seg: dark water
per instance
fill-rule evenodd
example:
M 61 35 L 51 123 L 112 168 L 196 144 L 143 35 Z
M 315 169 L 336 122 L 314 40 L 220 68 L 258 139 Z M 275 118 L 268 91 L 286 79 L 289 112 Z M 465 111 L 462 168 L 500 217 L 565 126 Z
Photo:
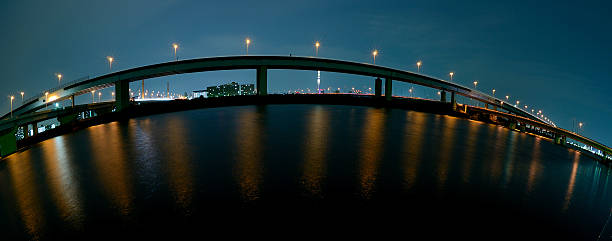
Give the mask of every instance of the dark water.
M 321 235 L 330 233 L 344 237 L 374 235 L 379 239 L 400 235 L 402 239 L 477 238 L 493 240 L 505 238 L 595 240 L 603 227 L 612 205 L 611 170 L 589 158 L 540 138 L 510 131 L 500 127 L 454 118 L 408 111 L 346 106 L 296 105 L 272 105 L 206 109 L 158 115 L 100 125 L 45 141 L 0 162 L 0 240 L 31 239 L 101 238 L 199 235 L 202 239 L 222 232 L 226 237 L 268 235 L 291 232 L 293 236 L 280 236 L 290 239 L 304 235 Z M 601 240 L 607 240 L 612 231 L 610 224 Z

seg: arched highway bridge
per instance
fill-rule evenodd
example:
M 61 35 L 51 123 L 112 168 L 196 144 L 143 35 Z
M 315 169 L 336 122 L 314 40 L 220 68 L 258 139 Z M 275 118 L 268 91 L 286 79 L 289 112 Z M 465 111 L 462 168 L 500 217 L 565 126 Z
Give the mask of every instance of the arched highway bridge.
M 14 128 L 22 123 L 35 116 L 34 112 L 56 102 L 72 99 L 74 108 L 74 97 L 80 95 L 89 93 L 94 90 L 102 89 L 114 86 L 115 90 L 115 99 L 114 106 L 118 112 L 130 106 L 129 82 L 171 75 L 189 73 L 225 70 L 233 70 L 252 69 L 256 70 L 256 87 L 258 95 L 267 95 L 267 69 L 279 69 L 325 71 L 374 77 L 375 85 L 375 96 L 382 96 L 382 78 L 385 82 L 384 89 L 385 99 L 392 100 L 392 81 L 400 81 L 433 88 L 441 90 L 441 102 L 447 102 L 446 93 L 449 92 L 451 97 L 450 103 L 456 107 L 455 94 L 461 95 L 482 102 L 488 107 L 504 110 L 510 114 L 551 129 L 558 129 L 554 132 L 582 141 L 612 156 L 612 150 L 604 145 L 547 124 L 535 115 L 496 98 L 473 89 L 444 80 L 412 72 L 369 64 L 331 59 L 308 57 L 274 56 L 228 56 L 222 57 L 203 58 L 175 61 L 139 67 L 112 73 L 90 79 L 74 82 L 49 91 L 48 95 L 43 95 L 28 101 L 21 106 L 13 110 L 13 118 L 8 114 L 4 115 L 0 124 L 0 133 L 10 128 Z M 0 147 L 5 146 L 0 155 L 4 155 L 8 145 L 0 137 Z

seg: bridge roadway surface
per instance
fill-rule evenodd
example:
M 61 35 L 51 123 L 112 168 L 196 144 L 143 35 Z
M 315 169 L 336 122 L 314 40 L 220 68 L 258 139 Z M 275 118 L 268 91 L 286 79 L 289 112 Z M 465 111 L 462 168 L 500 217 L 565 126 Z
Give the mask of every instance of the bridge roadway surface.
M 257 91 L 259 95 L 267 95 L 267 69 L 315 70 L 359 75 L 385 79 L 385 94 L 390 100 L 392 89 L 392 81 L 400 81 L 429 87 L 449 92 L 453 95 L 457 94 L 474 99 L 490 105 L 499 107 L 511 113 L 535 120 L 541 121 L 537 116 L 479 91 L 444 80 L 417 73 L 369 64 L 331 59 L 308 57 L 274 56 L 250 56 L 236 56 L 201 58 L 169 62 L 139 67 L 116 72 L 70 84 L 50 91 L 48 95 L 42 95 L 27 102 L 13 111 L 13 115 L 17 116 L 35 111 L 44 108 L 47 104 L 72 98 L 76 96 L 88 93 L 93 90 L 103 89 L 115 85 L 116 99 L 121 109 L 129 101 L 129 82 L 158 77 L 178 74 L 225 70 L 253 69 L 257 70 Z M 1 118 L 9 118 L 8 113 Z M 377 89 L 381 86 L 377 82 Z

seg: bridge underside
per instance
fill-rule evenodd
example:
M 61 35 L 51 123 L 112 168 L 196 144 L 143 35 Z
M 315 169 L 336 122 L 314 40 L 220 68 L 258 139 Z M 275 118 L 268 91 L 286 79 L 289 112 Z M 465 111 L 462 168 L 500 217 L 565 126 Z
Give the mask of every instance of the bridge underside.
M 61 123 L 62 130 L 69 132 L 76 126 L 99 122 L 94 121 L 100 119 L 106 121 L 111 121 L 123 118 L 129 118 L 143 115 L 200 108 L 225 106 L 263 104 L 295 104 L 299 103 L 359 105 L 407 109 L 472 119 L 505 126 L 511 129 L 523 132 L 527 132 L 549 138 L 559 144 L 565 144 L 566 134 L 557 128 L 519 116 L 511 114 L 483 108 L 473 107 L 456 103 L 431 100 L 407 98 L 394 98 L 390 100 L 375 95 L 371 96 L 340 94 L 324 94 L 320 95 L 276 95 L 254 96 L 242 96 L 186 100 L 178 100 L 165 102 L 141 103 L 140 105 L 127 107 L 131 110 L 123 112 L 119 111 L 113 112 L 113 108 L 117 109 L 120 105 L 112 102 L 93 105 L 81 105 L 61 110 L 32 113 L 26 116 L 15 119 L 13 125 L 0 134 L 0 146 L 1 156 L 5 156 L 38 140 L 43 140 L 45 136 L 39 137 L 38 132 L 30 136 L 25 135 L 23 139 L 17 140 L 15 135 L 17 130 L 31 125 L 35 127 L 36 123 L 51 118 L 57 118 Z M 85 119 L 75 117 L 92 110 L 95 114 L 91 114 Z M 603 152 L 612 157 L 612 151 L 600 147 Z M 115 88 L 122 88 L 119 84 Z

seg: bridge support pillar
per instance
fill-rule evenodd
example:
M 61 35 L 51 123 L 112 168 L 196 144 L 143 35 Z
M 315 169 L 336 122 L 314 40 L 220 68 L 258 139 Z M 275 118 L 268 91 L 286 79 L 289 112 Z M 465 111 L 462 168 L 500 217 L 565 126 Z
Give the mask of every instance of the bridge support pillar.
M 256 79 L 256 81 L 257 95 L 262 96 L 268 95 L 267 94 L 267 67 L 263 66 L 257 68 Z
M 33 132 L 33 136 L 37 135 L 38 133 L 38 127 L 36 122 L 32 123 Z
M 390 78 L 385 78 L 385 99 L 389 101 L 390 100 L 392 99 L 392 79 Z
M 10 130 L 1 134 L 0 135 L 0 157 L 8 156 L 8 155 L 13 153 L 17 151 L 17 142 L 15 134 L 16 130 L 16 128 L 11 128 Z
M 517 123 L 512 121 L 513 122 L 510 122 L 508 127 L 510 128 L 508 129 L 515 130 L 516 129 Z
M 457 110 L 457 105 L 455 96 L 455 92 L 451 92 L 451 100 L 452 110 L 455 111 Z
M 375 80 L 375 96 L 378 97 L 382 96 L 382 80 L 383 79 L 377 78 Z
M 127 81 L 122 81 L 120 80 L 115 82 L 115 106 L 118 112 L 119 112 L 125 109 L 130 106 L 129 95 L 129 82 Z
M 440 101 L 444 103 L 445 101 L 446 103 L 446 93 L 445 91 L 441 91 L 441 93 L 440 97 L 441 95 L 440 99 L 441 97 Z
M 565 136 L 560 135 L 556 134 L 558 135 L 555 135 L 555 139 L 554 143 L 557 144 L 561 145 L 565 145 Z

